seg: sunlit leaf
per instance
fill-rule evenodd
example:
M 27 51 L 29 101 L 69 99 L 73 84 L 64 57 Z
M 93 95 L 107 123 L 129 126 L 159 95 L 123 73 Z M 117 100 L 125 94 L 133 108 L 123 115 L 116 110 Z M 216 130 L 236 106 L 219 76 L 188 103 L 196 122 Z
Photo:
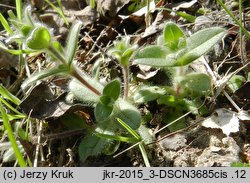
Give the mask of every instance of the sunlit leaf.
M 70 31 L 67 38 L 67 45 L 65 50 L 66 50 L 65 54 L 68 65 L 69 64 L 70 66 L 73 60 L 77 49 L 78 43 L 79 34 L 82 23 L 79 21 L 75 23 L 70 29 Z
M 36 73 L 32 75 L 27 79 L 23 82 L 22 87 L 23 88 L 25 88 L 30 85 L 39 80 L 44 79 L 50 76 L 62 73 L 67 73 L 68 69 L 68 68 L 63 65 L 60 65 L 55 68 L 47 69 Z
M 186 65 L 197 59 L 210 50 L 217 42 L 221 40 L 226 33 L 225 29 L 218 27 L 212 27 L 214 28 L 209 28 L 199 31 L 187 38 L 187 48 L 188 48 L 187 52 L 176 61 L 175 66 L 179 66 Z
M 97 103 L 99 100 L 99 96 L 98 96 L 85 86 L 78 81 L 79 80 L 73 79 L 74 80 L 70 81 L 69 86 L 68 86 L 70 91 L 71 91 L 76 99 L 85 103 Z M 103 89 L 104 88 L 102 84 L 101 84 L 95 79 L 88 76 L 82 76 L 89 84 L 95 88 L 101 93 Z
M 51 43 L 51 37 L 50 33 L 47 28 L 41 26 L 34 29 L 31 34 L 28 38 L 26 42 L 27 46 L 32 49 L 35 50 L 42 50 L 46 48 L 48 48 Z
M 134 130 L 135 130 L 140 126 L 141 122 L 141 116 L 139 110 L 134 106 L 128 102 L 122 99 L 118 99 L 115 104 L 114 111 L 114 116 L 115 118 L 119 118 L 127 124 L 131 128 Z
M 165 47 L 166 46 L 172 50 L 174 50 L 174 51 L 186 46 L 186 41 L 184 33 L 176 24 L 172 22 L 169 22 L 165 25 L 163 33 L 165 43 Z

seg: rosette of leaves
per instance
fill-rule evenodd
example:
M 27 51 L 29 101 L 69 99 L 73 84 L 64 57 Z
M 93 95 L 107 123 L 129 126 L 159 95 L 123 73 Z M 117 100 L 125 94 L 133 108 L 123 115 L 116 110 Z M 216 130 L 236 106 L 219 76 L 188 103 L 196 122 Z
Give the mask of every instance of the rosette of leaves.
M 156 67 L 166 67 L 171 68 L 173 82 L 173 86 L 140 86 L 133 96 L 134 102 L 138 104 L 155 100 L 157 100 L 158 104 L 164 104 L 170 107 L 169 112 L 166 117 L 170 122 L 182 116 L 185 111 L 191 111 L 195 114 L 199 113 L 198 109 L 202 103 L 200 99 L 203 96 L 208 94 L 211 89 L 211 79 L 207 74 L 201 73 L 188 73 L 186 67 L 184 67 L 197 59 L 206 53 L 219 41 L 225 36 L 226 32 L 223 28 L 217 27 L 210 28 L 199 31 L 187 38 L 184 33 L 175 23 L 169 22 L 164 26 L 163 34 L 158 37 L 156 45 L 147 46 L 139 50 L 135 56 L 134 63 Z M 185 126 L 186 125 L 181 125 L 181 120 L 180 123 L 176 123 L 175 127 L 169 130 L 176 130 Z M 204 113 L 206 112 L 205 108 L 200 109 L 200 113 Z
M 226 33 L 225 29 L 218 27 L 214 27 L 201 30 L 193 34 L 189 37 L 186 37 L 183 31 L 173 22 L 170 22 L 165 25 L 163 32 L 163 35 L 159 36 L 157 41 L 157 45 L 148 46 L 139 50 L 135 57 L 134 63 L 139 64 L 148 65 L 156 67 L 168 67 L 183 66 L 188 64 L 194 61 L 209 51 L 217 42 L 221 40 Z

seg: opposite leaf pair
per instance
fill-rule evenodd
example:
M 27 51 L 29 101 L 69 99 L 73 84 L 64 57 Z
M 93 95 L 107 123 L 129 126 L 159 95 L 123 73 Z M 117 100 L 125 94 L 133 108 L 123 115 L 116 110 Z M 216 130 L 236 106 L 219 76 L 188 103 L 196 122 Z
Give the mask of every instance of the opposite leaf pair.
M 183 66 L 188 64 L 200 57 L 211 49 L 226 33 L 224 29 L 219 27 L 215 27 L 202 30 L 195 33 L 190 36 L 191 37 L 186 38 L 184 32 L 175 24 L 170 22 L 165 25 L 163 35 L 159 37 L 157 41 L 157 45 L 149 46 L 142 49 L 137 53 L 134 63 L 148 65 L 156 67 L 166 67 Z

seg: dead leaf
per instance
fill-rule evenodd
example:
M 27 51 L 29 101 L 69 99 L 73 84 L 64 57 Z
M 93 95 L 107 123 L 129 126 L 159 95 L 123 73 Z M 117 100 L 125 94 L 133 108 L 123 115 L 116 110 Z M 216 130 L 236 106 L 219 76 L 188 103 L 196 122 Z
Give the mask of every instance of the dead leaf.
M 107 17 L 115 17 L 118 13 L 124 6 L 130 2 L 130 0 L 114 0 L 116 1 L 112 0 L 96 0 L 97 10 L 102 16 Z
M 65 114 L 66 112 L 73 111 L 83 110 L 89 107 L 82 104 L 69 104 L 66 100 L 67 93 L 64 93 L 57 97 L 53 95 L 49 87 L 46 83 L 41 83 L 33 88 L 32 90 L 22 102 L 19 107 L 28 115 L 30 115 L 30 117 L 43 120 L 51 118 L 56 118 L 61 116 Z
M 239 119 L 237 113 L 223 108 L 219 108 L 221 109 L 216 109 L 212 116 L 206 119 L 202 122 L 202 126 L 206 127 L 207 128 L 214 128 L 221 129 L 223 133 L 229 136 L 230 133 L 234 133 L 239 131 Z
M 197 2 L 197 0 L 193 0 L 189 2 L 183 2 L 176 4 L 174 8 L 172 9 L 176 11 L 180 9 L 185 9 L 192 8 Z

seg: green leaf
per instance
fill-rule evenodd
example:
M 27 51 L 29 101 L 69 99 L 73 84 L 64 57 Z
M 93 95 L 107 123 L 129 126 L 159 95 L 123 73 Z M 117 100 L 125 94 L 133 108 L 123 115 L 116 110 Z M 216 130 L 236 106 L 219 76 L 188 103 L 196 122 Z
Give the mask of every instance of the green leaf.
M 151 129 L 146 127 L 147 126 L 141 125 L 138 129 L 138 133 L 139 133 L 141 138 L 144 142 L 146 144 L 152 143 L 154 139 L 153 136 L 153 135 L 154 134 L 150 133 Z
M 121 57 L 121 60 L 120 61 L 123 66 L 127 66 L 129 65 L 129 61 L 137 48 L 138 48 L 138 45 L 132 45 L 134 46 L 128 45 L 132 47 L 130 47 L 124 51 Z
M 196 17 L 190 14 L 186 13 L 182 11 L 175 11 L 176 14 L 181 17 L 185 19 L 189 22 L 194 23 L 196 18 Z
M 114 80 L 112 81 L 105 86 L 103 90 L 103 95 L 106 96 L 111 97 L 109 98 L 113 99 L 113 101 L 116 101 L 119 97 L 121 88 L 120 83 L 120 81 L 116 80 Z
M 115 135 L 110 135 L 98 133 L 95 133 L 95 135 L 101 138 L 105 138 L 110 139 L 115 141 L 119 141 L 129 143 L 137 143 L 138 141 L 138 139 L 132 137 L 128 137 Z
M 160 87 L 156 86 L 143 86 L 141 87 L 137 90 L 136 91 L 133 96 L 133 99 L 135 103 L 139 104 L 147 102 L 154 100 L 155 100 L 159 97 L 165 94 L 166 94 L 166 90 Z
M 22 8 L 23 10 L 22 6 L 23 8 L 22 4 L 22 0 L 16 0 L 16 8 L 18 20 L 21 21 L 22 17 Z
M 174 66 L 181 66 L 186 65 L 197 59 L 203 55 L 211 49 L 217 42 L 221 40 L 226 33 L 225 29 L 218 27 L 212 27 L 214 28 L 209 28 L 199 31 L 187 38 L 187 47 L 188 49 L 186 53 L 176 60 L 176 62 Z
M 170 109 L 168 113 L 164 116 L 163 117 L 164 122 L 168 124 L 169 125 L 168 128 L 171 132 L 182 129 L 186 127 L 186 123 L 185 118 L 182 118 L 177 121 L 174 123 L 173 124 L 172 122 L 181 117 L 182 115 L 183 117 L 183 109 L 175 108 L 171 108 L 173 109 Z M 170 126 L 170 123 L 172 123 L 172 124 Z
M 134 62 L 136 64 L 140 64 L 152 66 L 157 67 L 161 67 L 170 66 L 174 65 L 175 59 L 175 58 L 166 60 L 166 55 L 170 53 L 170 51 L 166 48 L 162 46 L 152 45 L 154 46 L 149 46 L 139 50 L 135 57 Z
M 106 106 L 111 106 L 109 107 L 113 106 L 115 101 L 110 97 L 105 95 L 101 96 L 99 100 L 101 101 L 99 102 Z
M 78 115 L 74 113 L 70 113 L 65 115 L 64 115 L 59 118 L 60 122 L 65 125 L 68 129 L 73 130 L 75 130 L 80 129 L 85 127 L 84 124 L 85 122 L 86 124 L 86 120 L 81 117 Z
M 97 121 L 98 122 L 102 122 L 107 120 L 111 114 L 113 110 L 113 106 L 105 105 L 101 102 L 98 102 L 94 110 L 95 117 Z
M 72 80 L 71 80 L 68 87 L 69 89 L 73 94 L 76 99 L 83 102 L 88 103 L 97 103 L 99 100 L 99 96 L 98 96 L 82 84 L 78 81 L 79 80 L 74 79 Z M 84 77 L 82 74 L 82 76 L 89 84 L 95 88 L 101 93 L 103 89 L 103 85 L 101 84 L 95 79 L 85 75 Z
M 139 110 L 131 104 L 123 99 L 121 99 L 119 98 L 116 102 L 113 110 L 114 116 L 115 118 L 119 118 L 123 121 L 131 128 L 134 130 L 135 130 L 140 127 L 141 121 L 141 116 Z
M 141 138 L 137 133 L 136 131 L 132 129 L 129 125 L 126 124 L 128 123 L 126 123 L 122 120 L 118 118 L 117 119 L 117 120 L 128 132 L 138 140 L 141 140 Z
M 67 43 L 66 50 L 65 54 L 67 63 L 68 63 L 70 66 L 74 58 L 77 48 L 78 44 L 78 40 L 79 34 L 81 27 L 82 23 L 79 21 L 75 23 L 70 29 L 70 31 L 67 38 Z
M 235 75 L 233 76 L 232 76 L 230 80 L 228 82 L 228 84 L 227 82 L 229 88 L 234 92 L 237 90 L 242 86 L 243 82 L 245 82 L 245 78 L 243 76 L 239 75 Z
M 39 80 L 44 79 L 50 76 L 62 73 L 66 73 L 68 72 L 68 68 L 63 65 L 60 65 L 55 68 L 53 68 L 41 71 L 36 73 L 32 75 L 27 79 L 24 81 L 21 87 L 24 88 L 25 88 L 30 85 Z
M 250 164 L 248 163 L 237 162 L 233 162 L 233 164 L 232 162 L 230 166 L 233 167 L 250 167 Z
M 115 153 L 118 149 L 120 146 L 120 141 L 114 140 L 113 140 L 108 143 L 106 145 L 102 151 L 102 153 L 104 153 L 106 155 L 111 155 Z M 114 138 L 114 135 L 109 135 L 110 137 L 113 136 Z
M 11 35 L 13 35 L 13 32 L 9 25 L 7 20 L 6 20 L 2 14 L 1 12 L 0 15 L 0 21 L 6 31 Z
M 186 40 L 185 36 L 183 32 L 175 23 L 171 22 L 170 22 L 165 25 L 163 33 L 165 43 L 165 47 L 166 45 L 171 50 L 175 51 L 181 48 L 186 46 Z
M 32 30 L 34 28 L 31 26 L 27 25 L 23 25 L 21 29 L 20 28 L 21 31 L 24 36 L 28 36 Z
M 2 116 L 2 119 L 5 130 L 6 129 L 8 136 L 9 140 L 11 143 L 15 156 L 18 161 L 18 162 L 21 167 L 25 167 L 27 166 L 25 161 L 23 157 L 23 155 L 19 148 L 16 140 L 12 129 L 9 123 L 8 115 L 6 113 L 4 108 L 3 107 L 1 101 L 0 104 L 0 112 Z
M 190 73 L 180 78 L 180 84 L 189 94 L 193 95 L 193 96 L 206 94 L 211 88 L 211 79 L 207 74 L 201 73 Z
M 172 23 L 170 23 L 170 27 L 166 26 L 164 31 L 164 35 L 159 37 L 157 43 L 158 41 L 158 46 L 149 46 L 144 48 L 140 50 L 135 57 L 134 63 L 138 64 L 142 64 L 157 67 L 166 67 L 181 66 L 186 65 L 190 63 L 198 58 L 210 50 L 217 42 L 221 40 L 226 33 L 225 29 L 219 27 L 209 28 L 199 31 L 191 36 L 185 40 L 183 32 Z M 170 41 L 167 46 L 173 51 L 171 51 L 163 46 L 163 41 Z M 175 36 L 174 31 L 177 31 Z
M 79 150 L 78 151 L 81 161 L 83 161 L 83 162 L 90 156 L 96 156 L 100 154 L 104 148 L 107 143 L 109 143 L 109 140 L 102 138 L 96 136 L 90 133 L 88 134 L 87 134 L 81 142 L 79 146 Z
M 107 153 L 108 153 L 106 149 L 111 147 L 108 145 L 114 141 L 110 139 L 97 137 L 96 135 L 90 133 L 86 135 L 80 144 L 78 153 L 79 151 L 80 158 L 83 162 L 84 161 L 90 156 L 94 156 L 98 155 L 104 151 Z M 113 124 L 113 120 L 109 120 L 104 123 L 98 125 L 97 129 L 96 127 L 96 132 L 100 134 L 115 135 L 114 132 L 115 132 L 117 127 L 114 125 Z M 115 151 L 111 149 L 110 149 L 108 150 L 113 152 Z
M 27 38 L 26 43 L 28 47 L 34 50 L 42 50 L 49 47 L 51 43 L 51 37 L 50 33 L 47 28 L 41 26 L 36 28 L 32 31 L 32 32 L 30 36 Z
M 1 83 L 0 86 L 0 94 L 3 98 L 7 99 L 12 102 L 16 105 L 19 105 L 21 102 L 18 98 L 11 93 L 3 86 L 2 85 Z

